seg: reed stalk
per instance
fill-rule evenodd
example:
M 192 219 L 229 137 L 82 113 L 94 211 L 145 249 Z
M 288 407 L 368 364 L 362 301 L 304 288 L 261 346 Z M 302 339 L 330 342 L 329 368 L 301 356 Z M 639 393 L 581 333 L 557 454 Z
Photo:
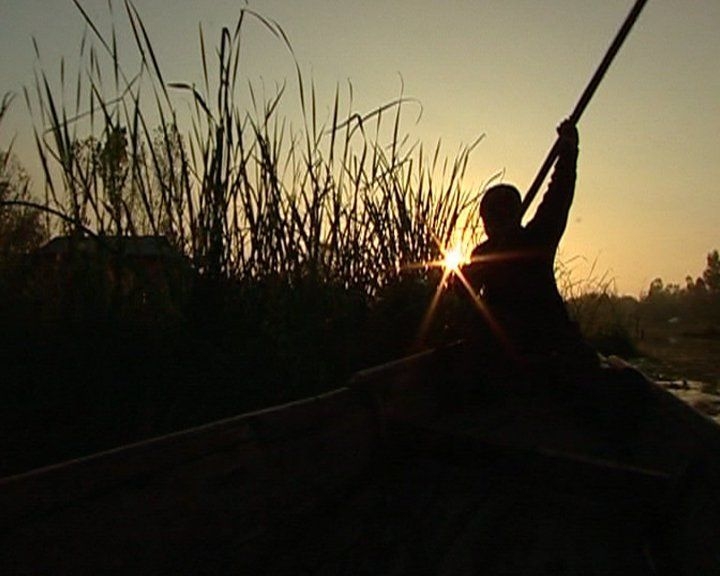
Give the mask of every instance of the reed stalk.
M 88 228 L 101 236 L 164 235 L 190 258 L 199 274 L 216 281 L 245 280 L 279 277 L 290 284 L 311 279 L 374 294 L 411 264 L 438 259 L 441 248 L 458 238 L 470 243 L 478 239 L 477 192 L 464 185 L 469 158 L 480 140 L 461 148 L 454 160 L 442 159 L 440 141 L 430 155 L 403 131 L 403 113 L 412 100 L 402 96 L 363 115 L 354 110 L 350 84 L 346 103 L 338 87 L 328 119 L 320 118 L 315 83 L 305 79 L 282 26 L 247 8 L 242 8 L 235 27 L 222 29 L 214 67 L 200 27 L 200 58 L 204 86 L 166 81 L 151 41 L 151 35 L 131 0 L 122 2 L 137 52 L 132 74 L 118 49 L 115 19 L 109 32 L 104 34 L 76 1 L 89 33 L 81 41 L 79 73 L 74 83 L 74 101 L 69 101 L 64 62 L 57 86 L 44 70 L 37 74 L 34 95 L 25 95 L 36 122 L 35 137 L 46 180 L 48 209 L 67 215 L 58 222 L 59 229 L 79 234 Z M 288 120 L 285 84 L 268 95 L 247 83 L 248 106 L 241 103 L 242 38 L 249 25 L 259 25 L 286 47 L 295 65 L 301 124 L 299 129 Z M 189 120 L 179 110 L 189 102 L 192 112 Z

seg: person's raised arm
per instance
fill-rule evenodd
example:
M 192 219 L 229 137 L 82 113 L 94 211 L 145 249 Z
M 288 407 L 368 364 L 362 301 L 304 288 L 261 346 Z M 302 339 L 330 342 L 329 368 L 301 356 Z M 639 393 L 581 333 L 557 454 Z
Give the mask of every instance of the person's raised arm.
M 557 244 L 564 232 L 574 195 L 579 135 L 576 127 L 570 120 L 565 120 L 557 128 L 559 138 L 558 142 L 559 152 L 550 182 L 546 191 L 533 219 L 528 223 L 527 228 L 540 236 L 543 242 Z

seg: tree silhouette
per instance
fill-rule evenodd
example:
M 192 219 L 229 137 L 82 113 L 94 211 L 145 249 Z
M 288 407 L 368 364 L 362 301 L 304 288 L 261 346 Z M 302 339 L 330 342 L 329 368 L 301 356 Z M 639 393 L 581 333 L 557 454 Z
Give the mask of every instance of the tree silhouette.
M 703 274 L 703 280 L 705 285 L 710 292 L 714 294 L 720 294 L 720 255 L 717 249 L 707 255 L 707 266 Z
M 31 249 L 38 246 L 48 236 L 38 213 L 22 207 L 7 205 L 6 202 L 30 200 L 30 178 L 27 172 L 14 156 L 11 143 L 6 149 L 0 149 L 0 258 L 3 264 L 10 258 L 27 252 Z M 0 103 L 0 126 L 12 102 L 13 98 L 11 94 L 5 94 Z

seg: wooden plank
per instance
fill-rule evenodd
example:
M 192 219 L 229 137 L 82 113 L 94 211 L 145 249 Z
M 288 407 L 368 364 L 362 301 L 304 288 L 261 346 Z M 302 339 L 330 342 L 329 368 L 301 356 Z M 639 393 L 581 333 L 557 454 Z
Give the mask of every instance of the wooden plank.
M 663 471 L 637 467 L 614 461 L 588 457 L 541 447 L 530 448 L 514 445 L 506 445 L 485 441 L 481 438 L 430 426 L 402 427 L 397 429 L 407 454 L 424 454 L 456 466 L 482 469 L 487 472 L 488 477 L 523 485 L 530 491 L 536 491 L 540 494 L 549 492 L 569 498 L 575 498 L 600 505 L 634 509 L 660 509 L 665 503 L 676 482 L 675 475 Z
M 370 406 L 349 389 L 341 389 L 320 397 L 248 414 L 123 447 L 0 480 L 0 528 L 11 529 L 24 519 L 50 514 L 57 510 L 135 486 L 162 484 L 164 478 L 187 484 L 202 484 L 215 474 L 233 473 L 242 477 L 244 484 L 276 482 L 277 490 L 294 491 L 289 478 L 314 473 L 320 480 L 326 471 L 331 477 L 333 468 L 345 470 L 344 477 L 362 469 L 370 459 L 378 434 L 377 419 Z M 336 458 L 330 462 L 324 459 L 311 461 L 310 454 L 331 454 Z

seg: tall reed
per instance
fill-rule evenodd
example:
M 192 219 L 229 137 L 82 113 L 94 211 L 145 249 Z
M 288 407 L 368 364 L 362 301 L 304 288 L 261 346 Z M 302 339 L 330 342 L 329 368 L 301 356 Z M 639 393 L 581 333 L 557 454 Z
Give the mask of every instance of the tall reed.
M 88 27 L 80 47 L 80 64 L 72 102 L 66 96 L 69 89 L 62 61 L 59 85 L 54 85 L 45 71 L 38 72 L 33 96 L 26 90 L 26 101 L 36 121 L 35 137 L 46 180 L 46 207 L 67 215 L 60 224 L 69 233 L 91 229 L 99 235 L 164 235 L 189 256 L 199 273 L 216 280 L 280 277 L 291 283 L 308 278 L 374 293 L 411 264 L 437 259 L 441 248 L 460 235 L 469 243 L 478 236 L 476 201 L 479 191 L 468 191 L 463 182 L 469 158 L 477 143 L 461 148 L 455 160 L 441 159 L 440 141 L 430 155 L 403 132 L 403 112 L 411 100 L 403 95 L 363 115 L 354 110 L 350 84 L 346 100 L 337 87 L 328 119 L 319 117 L 315 84 L 304 78 L 287 36 L 279 24 L 247 8 L 241 9 L 235 28 L 222 28 L 214 69 L 201 27 L 200 38 L 203 85 L 166 81 L 144 21 L 130 0 L 122 4 L 139 56 L 132 74 L 119 53 L 116 24 L 104 35 L 77 0 L 73 0 Z M 272 95 L 260 97 L 252 83 L 248 84 L 249 106 L 240 105 L 242 39 L 249 24 L 259 25 L 282 44 L 295 64 L 301 128 L 295 127 L 283 113 L 288 85 L 280 85 Z M 189 95 L 192 112 L 189 121 L 178 111 Z

